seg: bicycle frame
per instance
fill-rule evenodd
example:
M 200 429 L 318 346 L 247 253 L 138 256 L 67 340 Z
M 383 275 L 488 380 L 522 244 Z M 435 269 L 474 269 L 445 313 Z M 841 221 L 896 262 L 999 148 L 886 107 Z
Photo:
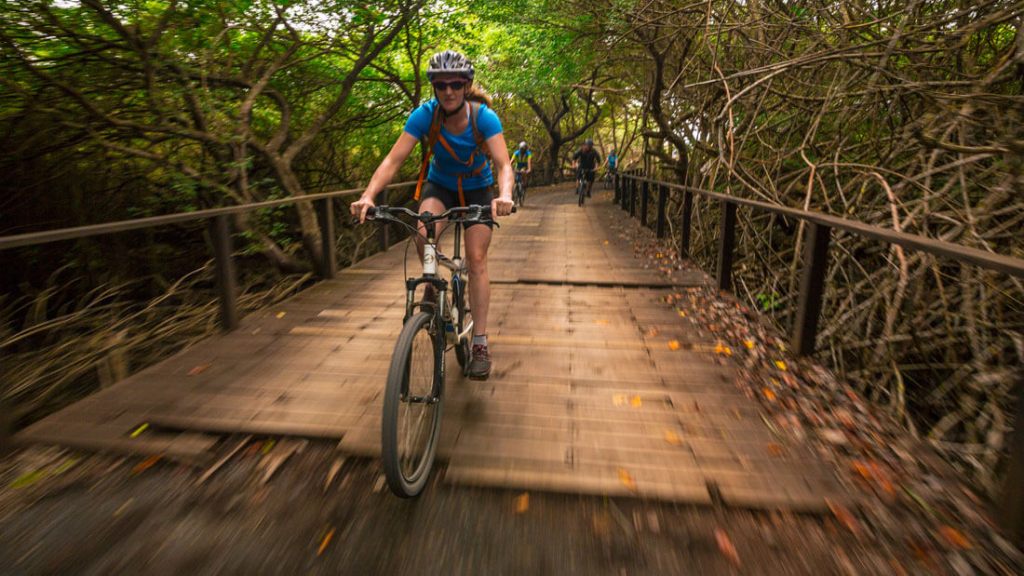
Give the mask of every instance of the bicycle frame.
M 450 305 L 447 294 L 450 281 L 447 281 L 438 274 L 438 264 L 450 271 L 453 277 L 463 277 L 466 271 L 465 264 L 461 256 L 463 225 L 459 220 L 453 220 L 447 225 L 454 225 L 454 258 L 448 258 L 438 250 L 436 224 L 432 223 L 425 225 L 426 237 L 424 241 L 422 265 L 424 274 L 419 278 L 410 278 L 406 280 L 406 319 L 412 316 L 417 306 L 415 299 L 415 290 L 421 284 L 431 284 L 438 292 L 438 301 L 442 309 L 433 310 L 441 322 L 447 334 L 449 326 L 456 326 L 458 322 L 458 309 Z M 472 321 L 458 334 L 454 334 L 454 343 L 472 332 L 473 325 Z M 425 304 L 419 303 L 420 308 Z M 452 342 L 446 344 L 451 347 Z

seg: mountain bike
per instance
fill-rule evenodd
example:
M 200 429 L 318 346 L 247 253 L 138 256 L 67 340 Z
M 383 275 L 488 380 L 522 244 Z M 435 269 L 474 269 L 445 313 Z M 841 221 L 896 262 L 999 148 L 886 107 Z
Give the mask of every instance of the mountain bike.
M 517 170 L 515 173 L 515 183 L 513 191 L 513 200 L 516 206 L 521 206 L 525 205 L 525 197 L 526 189 L 524 181 L 524 172 Z
M 576 193 L 578 197 L 578 205 L 582 207 L 588 194 L 588 181 L 585 175 L 586 170 L 580 169 L 577 172 L 577 182 Z
M 404 207 L 382 205 L 370 209 L 367 217 L 379 223 L 396 222 L 410 230 L 414 236 L 421 233 L 408 221 L 422 223 L 426 230 L 422 263 L 422 276 L 405 280 L 406 302 L 403 327 L 396 342 L 388 372 L 384 391 L 381 435 L 382 463 L 389 488 L 395 495 L 405 498 L 418 496 L 428 481 L 439 440 L 445 377 L 445 352 L 454 348 L 458 363 L 466 376 L 470 360 L 473 323 L 471 312 L 466 303 L 467 265 L 460 255 L 462 234 L 466 224 L 478 222 L 498 226 L 491 218 L 490 206 L 474 205 L 449 209 L 440 214 L 418 213 Z M 438 250 L 439 235 L 434 224 L 448 220 L 455 233 L 454 257 L 448 258 Z M 415 290 L 422 284 L 434 287 L 435 297 L 430 301 L 415 302 Z M 447 280 L 438 274 L 438 264 L 451 273 Z

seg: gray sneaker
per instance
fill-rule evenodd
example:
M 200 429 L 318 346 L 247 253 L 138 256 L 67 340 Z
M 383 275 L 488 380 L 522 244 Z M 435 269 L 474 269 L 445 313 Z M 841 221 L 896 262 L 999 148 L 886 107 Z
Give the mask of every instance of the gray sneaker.
M 469 378 L 475 380 L 484 380 L 488 379 L 491 368 L 491 359 L 489 353 L 488 346 L 478 344 L 472 346 L 471 359 L 469 364 L 468 373 Z

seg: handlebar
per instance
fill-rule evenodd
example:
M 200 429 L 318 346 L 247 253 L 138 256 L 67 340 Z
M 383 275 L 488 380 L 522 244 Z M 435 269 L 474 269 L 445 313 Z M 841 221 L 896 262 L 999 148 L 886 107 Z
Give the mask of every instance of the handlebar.
M 396 215 L 405 215 L 424 224 L 428 224 L 444 220 L 452 220 L 460 214 L 467 215 L 458 219 L 464 222 L 493 223 L 490 205 L 471 205 L 464 207 L 456 207 L 450 208 L 439 214 L 435 214 L 428 212 L 418 213 L 406 207 L 381 205 L 369 208 L 367 215 L 367 220 L 397 220 Z M 516 213 L 516 208 L 512 207 L 512 212 Z

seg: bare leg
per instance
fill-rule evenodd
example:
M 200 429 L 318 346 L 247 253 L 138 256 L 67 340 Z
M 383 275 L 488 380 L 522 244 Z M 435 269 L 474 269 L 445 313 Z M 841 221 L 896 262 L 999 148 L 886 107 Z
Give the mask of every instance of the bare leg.
M 486 334 L 488 317 L 490 292 L 487 262 L 487 254 L 493 231 L 487 225 L 475 225 L 465 229 L 465 242 L 467 261 L 470 275 L 469 290 L 469 298 L 474 326 L 473 330 L 474 336 Z

